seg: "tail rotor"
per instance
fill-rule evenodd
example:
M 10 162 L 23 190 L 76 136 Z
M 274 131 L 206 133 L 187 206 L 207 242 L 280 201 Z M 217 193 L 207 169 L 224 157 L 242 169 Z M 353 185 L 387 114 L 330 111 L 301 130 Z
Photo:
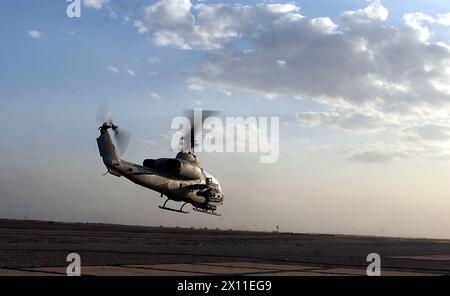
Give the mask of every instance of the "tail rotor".
M 124 154 L 129 144 L 131 138 L 131 134 L 128 131 L 121 128 L 113 122 L 112 115 L 109 111 L 107 103 L 104 101 L 102 101 L 97 112 L 97 120 L 100 125 L 99 130 L 106 131 L 110 128 L 113 132 L 114 141 L 117 145 L 118 149 L 121 154 Z

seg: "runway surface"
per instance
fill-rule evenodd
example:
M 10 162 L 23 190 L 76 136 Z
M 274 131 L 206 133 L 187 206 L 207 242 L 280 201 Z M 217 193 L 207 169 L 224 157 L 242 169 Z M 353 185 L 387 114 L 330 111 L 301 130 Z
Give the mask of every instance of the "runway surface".
M 381 265 L 382 275 L 450 275 L 450 240 L 407 239 L 357 236 L 253 232 L 129 226 L 99 224 L 63 223 L 32 221 L 0 220 L 0 276 L 66 276 L 67 257 L 68 253 L 78 253 L 81 257 L 81 274 L 88 276 L 118 275 L 147 276 L 159 275 L 176 276 L 214 275 L 313 276 L 341 276 L 366 275 L 367 262 L 366 258 L 369 253 L 378 253 L 381 257 Z

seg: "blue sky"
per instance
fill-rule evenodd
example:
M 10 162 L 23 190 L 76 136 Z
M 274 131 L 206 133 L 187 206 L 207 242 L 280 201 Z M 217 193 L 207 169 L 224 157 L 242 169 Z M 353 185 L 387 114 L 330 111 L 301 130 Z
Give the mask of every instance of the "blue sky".
M 70 19 L 65 15 L 66 1 L 18 1 L 0 2 L 0 107 L 2 111 L 0 134 L 1 194 L 6 197 L 0 204 L 0 216 L 80 221 L 198 226 L 271 230 L 277 223 L 289 231 L 330 232 L 430 237 L 450 237 L 443 227 L 448 224 L 449 188 L 437 180 L 448 176 L 450 150 L 448 112 L 450 93 L 447 87 L 450 54 L 445 49 L 450 43 L 450 3 L 431 1 L 243 1 L 108 1 L 90 0 L 83 5 L 81 19 Z M 197 107 L 220 110 L 226 115 L 281 115 L 280 162 L 269 166 L 261 165 L 253 155 L 201 155 L 204 165 L 222 180 L 228 197 L 221 220 L 195 216 L 181 217 L 157 211 L 157 195 L 117 179 L 100 177 L 103 169 L 94 140 L 97 135 L 96 110 L 105 99 L 118 122 L 133 132 L 133 140 L 124 158 L 138 162 L 147 157 L 170 157 L 168 133 L 171 120 L 185 109 Z M 273 219 L 261 219 L 281 204 L 291 209 L 273 215 Z M 436 198 L 424 208 L 423 201 Z M 412 219 L 421 225 L 411 228 Z M 398 219 L 411 214 L 411 220 Z M 322 219 L 333 221 L 324 226 Z M 92 3 L 101 3 L 97 10 Z

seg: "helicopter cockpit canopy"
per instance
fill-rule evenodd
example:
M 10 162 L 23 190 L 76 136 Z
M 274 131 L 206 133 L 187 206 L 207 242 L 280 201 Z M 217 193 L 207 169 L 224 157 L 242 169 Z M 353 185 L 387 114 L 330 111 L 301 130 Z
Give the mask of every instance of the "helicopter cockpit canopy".
M 213 185 L 215 188 L 221 192 L 222 192 L 222 189 L 220 184 L 216 177 L 215 177 L 211 174 L 205 170 L 203 170 L 204 176 L 205 176 L 207 185 Z

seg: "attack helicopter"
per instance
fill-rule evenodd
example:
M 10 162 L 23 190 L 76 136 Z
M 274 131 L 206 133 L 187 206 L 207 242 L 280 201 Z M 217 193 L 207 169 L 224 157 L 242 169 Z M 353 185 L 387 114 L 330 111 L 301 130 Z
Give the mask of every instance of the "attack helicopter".
M 172 158 L 145 159 L 142 165 L 137 164 L 121 159 L 111 137 L 110 132 L 112 133 L 120 151 L 124 151 L 128 145 L 131 135 L 114 123 L 105 103 L 102 103 L 97 114 L 97 119 L 101 125 L 98 129 L 100 134 L 97 140 L 100 155 L 109 174 L 119 177 L 124 177 L 138 185 L 160 193 L 166 200 L 160 209 L 186 214 L 190 213 L 183 210 L 187 204 L 191 204 L 194 211 L 218 216 L 222 215 L 216 212 L 218 206 L 223 204 L 224 196 L 220 183 L 214 176 L 203 169 L 195 152 L 195 132 L 200 126 L 194 124 L 191 116 L 190 144 L 187 152 L 183 149 Z M 167 206 L 168 201 L 183 202 L 179 209 L 172 208 Z M 202 111 L 207 113 L 212 111 Z

